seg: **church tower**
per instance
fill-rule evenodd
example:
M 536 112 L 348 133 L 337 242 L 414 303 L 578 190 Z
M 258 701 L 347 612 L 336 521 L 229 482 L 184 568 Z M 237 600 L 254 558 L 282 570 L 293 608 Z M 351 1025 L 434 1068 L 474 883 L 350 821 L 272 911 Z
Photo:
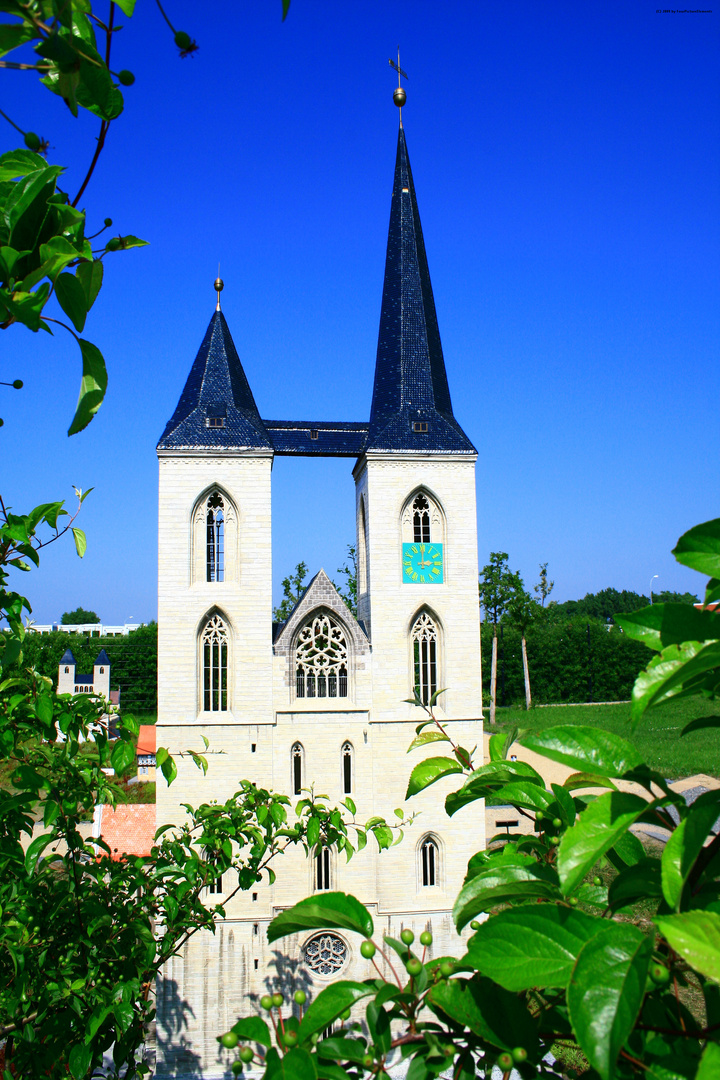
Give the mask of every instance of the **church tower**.
M 441 689 L 436 711 L 461 746 L 482 746 L 482 729 L 474 449 L 453 414 L 403 126 L 399 134 L 370 421 L 262 420 L 218 302 L 177 406 L 159 442 L 159 566 L 158 743 L 177 756 L 178 776 L 171 788 L 157 784 L 157 825 L 176 824 L 184 819 L 183 805 L 230 799 L 244 778 L 297 800 L 313 785 L 337 806 L 351 796 L 362 822 L 376 815 L 394 823 L 396 807 L 418 815 L 398 845 L 380 853 L 374 840 L 349 863 L 335 851 L 288 849 L 276 863 L 277 880 L 262 879 L 248 892 L 238 892 L 229 872 L 213 888 L 226 913 L 214 933 L 197 933 L 168 963 L 157 985 L 158 1076 L 226 1075 L 216 1038 L 271 988 L 292 993 L 292 979 L 315 997 L 331 978 L 362 979 L 374 976 L 355 936 L 338 932 L 298 934 L 283 941 L 281 954 L 266 941 L 272 917 L 310 894 L 327 890 L 353 893 L 368 907 L 381 931 L 397 937 L 404 927 L 433 931 L 435 956 L 458 951 L 452 908 L 471 854 L 484 846 L 484 815 L 475 803 L 448 819 L 443 803 L 453 781 L 442 779 L 404 804 L 410 770 L 424 756 L 433 756 L 433 744 L 406 755 L 422 710 L 406 702 L 415 689 L 425 705 Z M 283 625 L 272 624 L 270 486 L 274 459 L 295 456 L 352 458 L 357 497 L 358 609 L 356 618 L 321 568 Z M 207 776 L 181 751 L 204 751 L 203 739 L 209 740 Z
M 416 688 L 426 705 L 436 690 L 447 688 L 437 701 L 440 717 L 475 718 L 481 714 L 480 650 L 477 584 L 478 580 L 475 475 L 476 450 L 454 418 L 404 128 L 399 129 L 372 404 L 366 448 L 355 466 L 358 568 L 358 617 L 368 627 L 373 645 L 373 705 L 377 715 L 393 721 L 405 719 L 417 710 L 402 701 Z M 398 672 L 407 671 L 407 694 L 398 694 Z

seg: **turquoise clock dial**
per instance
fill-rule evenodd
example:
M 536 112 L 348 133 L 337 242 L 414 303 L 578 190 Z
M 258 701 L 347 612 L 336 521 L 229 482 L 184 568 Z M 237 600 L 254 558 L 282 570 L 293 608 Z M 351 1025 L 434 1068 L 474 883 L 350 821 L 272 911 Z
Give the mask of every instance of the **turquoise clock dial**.
M 403 579 L 404 583 L 425 584 L 443 583 L 443 545 L 436 543 L 403 543 Z

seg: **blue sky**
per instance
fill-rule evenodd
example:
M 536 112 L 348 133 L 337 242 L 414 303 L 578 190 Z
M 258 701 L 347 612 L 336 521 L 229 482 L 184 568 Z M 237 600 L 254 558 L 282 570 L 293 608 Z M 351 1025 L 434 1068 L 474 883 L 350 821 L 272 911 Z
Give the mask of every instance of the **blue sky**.
M 181 61 L 154 3 L 142 2 L 115 42 L 115 63 L 137 75 L 83 202 L 94 222 L 111 215 L 117 231 L 142 236 L 151 246 L 107 260 L 105 285 L 84 332 L 105 354 L 111 375 L 106 403 L 85 433 L 67 439 L 81 370 L 74 342 L 61 331 L 52 339 L 13 326 L 0 337 L 0 378 L 25 380 L 21 393 L 0 387 L 0 491 L 18 510 L 95 486 L 81 513 L 89 550 L 80 562 L 67 542 L 47 548 L 40 570 L 22 581 L 41 623 L 79 604 L 95 609 L 107 623 L 156 616 L 157 480 L 155 445 L 176 403 L 214 307 L 213 280 L 221 262 L 223 308 L 263 417 L 366 420 L 370 407 L 397 127 L 388 59 L 400 41 L 409 97 L 404 117 L 455 413 L 477 447 L 478 539 L 481 566 L 492 550 L 504 550 L 531 586 L 545 560 L 559 601 L 610 586 L 647 592 L 648 587 L 697 590 L 701 578 L 676 564 L 669 551 L 685 528 L 718 515 L 718 446 L 720 14 L 658 14 L 652 4 L 626 0 L 601 5 L 373 0 L 353 5 L 295 0 L 283 25 L 280 0 L 205 8 L 182 1 L 166 7 L 172 21 L 199 41 L 196 56 Z M 352 460 L 277 460 L 273 472 L 274 586 L 301 559 L 334 575 L 355 535 Z M 69 164 L 65 187 L 75 193 L 93 151 L 97 121 L 86 115 L 76 120 L 25 73 L 5 72 L 3 106 L 19 124 L 51 139 L 50 161 Z M 0 149 L 16 145 L 11 127 L 2 124 Z

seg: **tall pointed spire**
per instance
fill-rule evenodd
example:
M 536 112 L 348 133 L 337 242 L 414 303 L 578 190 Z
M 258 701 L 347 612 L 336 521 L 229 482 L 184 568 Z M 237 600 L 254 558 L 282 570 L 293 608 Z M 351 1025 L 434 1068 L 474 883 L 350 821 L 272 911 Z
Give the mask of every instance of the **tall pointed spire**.
M 449 453 L 477 453 L 474 447 L 454 418 L 445 367 L 425 249 L 404 131 L 400 126 L 398 139 L 374 384 L 367 449 Z
M 158 445 L 158 449 L 219 449 L 224 447 L 236 449 L 272 449 L 272 444 L 260 415 L 219 303 L 220 290 L 216 281 L 218 302 L 174 413 L 167 425 Z

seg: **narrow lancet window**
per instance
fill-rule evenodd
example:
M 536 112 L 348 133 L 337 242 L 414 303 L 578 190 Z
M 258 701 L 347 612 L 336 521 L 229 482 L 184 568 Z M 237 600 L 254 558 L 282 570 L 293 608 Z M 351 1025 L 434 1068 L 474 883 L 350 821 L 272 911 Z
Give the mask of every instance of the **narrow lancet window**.
M 224 513 L 224 501 L 221 495 L 216 492 L 209 497 L 207 504 L 206 527 L 206 569 L 208 582 L 220 582 L 224 581 L 225 568 L 224 563 L 224 526 L 225 522 Z
M 335 698 L 348 696 L 348 648 L 345 634 L 339 623 L 325 611 L 315 614 L 300 631 L 296 648 L 296 697 L 301 698 Z
M 423 887 L 435 886 L 437 882 L 438 858 L 438 851 L 437 844 L 431 838 L 427 838 L 422 842 L 420 850 L 421 860 L 421 879 Z
M 300 795 L 302 791 L 303 781 L 303 746 L 299 743 L 295 743 L 292 748 L 291 755 L 293 794 Z
M 430 505 L 425 495 L 420 492 L 413 502 L 413 538 L 415 543 L 430 543 Z
M 344 742 L 342 749 L 343 790 L 343 794 L 351 794 L 353 789 L 353 748 L 351 742 Z
M 328 848 L 324 847 L 317 852 L 315 859 L 315 887 L 317 891 L 323 891 L 330 890 L 331 886 L 330 879 L 330 852 Z
M 203 707 L 206 712 L 228 711 L 228 637 L 227 628 L 219 615 L 214 615 L 208 621 L 201 636 L 203 676 Z
M 418 618 L 413 626 L 412 635 L 413 647 L 414 681 L 413 685 L 424 705 L 428 705 L 432 696 L 438 688 L 437 675 L 437 629 L 433 621 L 427 613 L 423 612 Z

